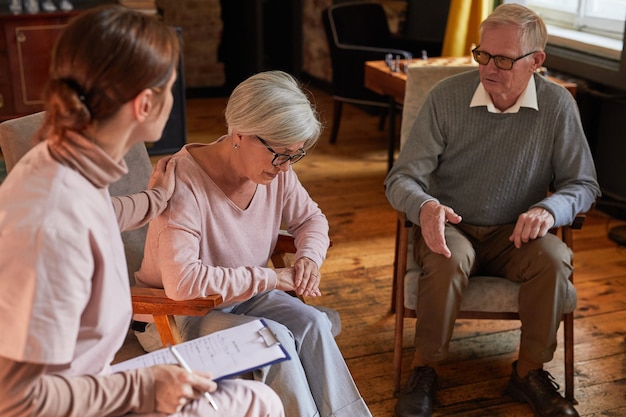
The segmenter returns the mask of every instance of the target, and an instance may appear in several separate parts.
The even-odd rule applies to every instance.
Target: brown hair
[[[153,17],[118,5],[106,5],[86,10],[72,20],[59,36],[52,53],[49,78],[44,93],[46,116],[44,123],[38,134],[40,140],[50,135],[57,135],[61,139],[66,130],[81,132],[90,126],[105,120],[115,114],[121,107],[147,88],[153,89],[157,94],[163,96],[163,89],[178,65],[180,49],[178,36],[174,30]]]

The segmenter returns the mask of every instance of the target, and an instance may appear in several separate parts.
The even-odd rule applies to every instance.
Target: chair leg
[[[394,395],[398,395],[401,388],[402,366],[403,342],[403,330],[405,313],[404,298],[404,277],[406,273],[407,267],[408,237],[409,230],[405,225],[404,218],[397,218],[396,256],[396,264],[394,269],[393,284],[393,290],[395,298],[392,302],[392,308],[395,312],[396,318],[395,323],[394,342],[393,365]]]
[[[393,363],[394,394],[394,397],[398,395],[401,389],[402,364],[403,342],[404,309],[403,303],[398,305],[396,313],[394,340]]]
[[[330,141],[331,144],[335,144],[337,139],[341,116],[342,112],[343,102],[338,100],[334,100],[333,121],[331,132]]]
[[[397,311],[398,305],[397,307],[398,276],[399,248],[399,242],[401,234],[401,229],[403,226],[400,221],[397,221],[396,228],[396,235],[395,244],[394,259],[393,268],[394,266],[393,277],[392,294],[391,298],[390,313],[394,315]],[[403,303],[399,306],[402,307]]]
[[[161,340],[163,346],[180,344],[182,342],[182,338],[179,331],[177,324],[175,321],[174,316],[170,315],[154,314],[153,316],[156,327],[160,336]]]
[[[388,113],[389,117],[388,148],[388,171],[390,171],[393,165],[395,154],[395,147],[396,113],[396,108],[395,101],[394,97],[389,97],[389,108]]]
[[[573,404],[577,404],[574,394],[574,339],[573,335],[574,331],[574,322],[573,313],[567,313],[564,318],[564,350],[565,384],[565,398]]]
[[[378,128],[378,131],[384,131],[386,120],[388,113],[388,109],[384,108],[381,108],[380,112]]]

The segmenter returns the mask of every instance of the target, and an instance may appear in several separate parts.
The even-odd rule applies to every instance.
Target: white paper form
[[[263,320],[259,319],[175,345],[176,349],[187,362],[192,370],[208,372],[212,375],[212,379],[217,380],[237,375],[274,363],[290,359],[287,353]],[[159,364],[177,364],[176,359],[167,348],[163,348],[111,366],[113,372],[151,366]]]

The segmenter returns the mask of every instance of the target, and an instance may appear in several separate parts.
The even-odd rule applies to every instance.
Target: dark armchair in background
[[[400,34],[391,33],[386,13],[382,4],[369,1],[351,1],[337,2],[322,11],[322,19],[329,46],[332,69],[332,91],[334,102],[334,110],[330,141],[336,143],[341,118],[343,103],[377,107],[381,109],[380,130],[384,128],[385,120],[390,108],[390,100],[369,90],[364,87],[364,62],[374,60],[384,60],[388,53],[401,59],[409,59],[413,56],[421,57],[424,50],[428,56],[440,56],[450,2],[449,0],[424,0],[414,1],[408,0],[407,5],[406,18]],[[389,123],[391,129],[395,124]]]
[[[450,5],[450,0],[407,0],[407,6],[405,18],[401,32],[402,42],[405,42],[403,48],[413,52],[414,56],[421,56],[421,51],[424,49],[429,57],[441,56],[449,11]]]
[[[387,54],[398,56],[402,59],[411,59],[411,53],[396,46],[400,44],[390,32],[386,15],[381,4],[369,2],[347,2],[330,6],[322,11],[322,19],[329,46],[333,74],[332,79],[332,91],[334,103],[334,110],[330,142],[336,142],[344,102],[358,105],[373,106],[382,108],[380,127],[381,131],[391,102],[387,98],[368,90],[364,86],[364,65],[366,61],[379,60],[384,60]]]

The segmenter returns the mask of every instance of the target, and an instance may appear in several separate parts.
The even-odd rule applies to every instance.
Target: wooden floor
[[[333,245],[322,268],[322,297],[308,300],[310,304],[322,304],[336,309],[342,314],[343,328],[337,340],[356,382],[374,417],[393,416],[392,357],[394,318],[389,312],[395,229],[395,216],[384,196],[382,183],[386,173],[386,132],[377,131],[377,117],[347,105],[336,146],[328,143],[333,102],[328,94],[312,87],[319,111],[327,126],[318,146],[294,168],[303,183],[328,217]],[[623,223],[596,212],[589,215],[583,230],[575,232],[575,279],[579,297],[575,323],[575,395],[579,402],[577,408],[581,416],[626,416],[626,249],[619,248],[606,238],[608,228]],[[443,365],[435,416],[533,416],[528,406],[515,402],[503,392],[515,356],[519,334],[519,322],[460,321],[457,326],[449,360]],[[226,132],[222,116],[225,98],[188,99],[188,142],[211,142]],[[412,355],[413,320],[405,321],[404,362],[407,367]],[[555,359],[546,366],[562,386],[563,380],[562,352],[559,346]]]

